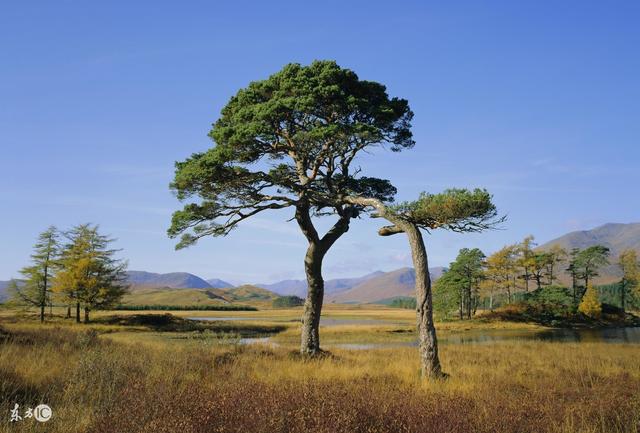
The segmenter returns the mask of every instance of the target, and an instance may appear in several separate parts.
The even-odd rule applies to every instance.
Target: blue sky
[[[399,188],[398,199],[412,199],[422,190],[436,192],[448,187],[487,187],[508,219],[504,230],[472,235],[436,233],[426,238],[432,265],[447,265],[461,247],[480,247],[487,253],[532,233],[540,243],[573,230],[592,228],[605,222],[640,222],[639,179],[640,145],[640,1],[556,1],[385,2],[365,1],[293,2],[125,2],[36,1],[4,3],[0,8],[0,240],[0,280],[18,276],[17,270],[26,264],[35,237],[51,223],[63,228],[83,222],[99,223],[103,232],[113,235],[133,269],[161,272],[182,271],[239,282],[263,282],[301,277],[305,242],[288,211],[260,215],[224,238],[207,239],[192,248],[176,252],[165,234],[171,213],[180,206],[168,189],[175,161],[212,145],[206,135],[220,110],[237,89],[277,71],[288,62],[308,63],[314,59],[333,59],[367,79],[386,83],[390,94],[408,99],[414,112],[415,149],[398,154],[379,152],[358,161],[366,174],[387,177]],[[390,270],[411,264],[407,244],[403,237],[379,238],[375,233],[380,221],[358,220],[325,259],[325,277],[356,276],[375,270]]]

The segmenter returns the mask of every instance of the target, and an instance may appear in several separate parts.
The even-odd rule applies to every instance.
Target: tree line
[[[582,249],[574,248],[569,251],[555,244],[546,250],[535,249],[534,236],[528,236],[519,243],[507,245],[488,257],[478,248],[463,248],[437,282],[434,290],[436,307],[440,312],[450,314],[454,312],[459,319],[471,319],[481,305],[490,310],[494,309],[497,297],[501,299],[503,304],[512,304],[516,299],[516,295],[527,294],[531,291],[560,284],[563,275],[571,281],[569,291],[572,303],[577,309],[587,297],[587,305],[593,305],[595,288],[591,294],[592,282],[602,268],[611,264],[610,249],[601,245],[595,245]],[[618,303],[623,311],[628,306],[629,300],[637,298],[640,294],[640,268],[636,250],[629,249],[621,252],[616,262],[621,271],[622,277],[616,288]]]
[[[128,289],[126,282],[127,262],[115,257],[118,250],[109,247],[114,240],[99,233],[98,226],[90,224],[80,224],[66,231],[61,231],[52,226],[40,234],[34,246],[30,264],[20,270],[21,279],[11,281],[10,288],[15,303],[39,308],[40,322],[44,322],[47,306],[51,310],[54,304],[67,306],[67,318],[71,317],[73,308],[76,322],[81,322],[81,311],[84,311],[84,322],[88,323],[91,310],[107,308],[118,304]]]

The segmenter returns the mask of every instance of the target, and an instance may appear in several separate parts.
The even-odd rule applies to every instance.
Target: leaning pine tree
[[[400,233],[406,233],[411,248],[413,264],[415,269],[416,313],[422,376],[428,378],[439,378],[445,376],[442,371],[439,359],[436,332],[433,320],[432,291],[427,254],[421,230],[428,232],[437,229],[444,229],[460,233],[477,232],[494,227],[504,221],[505,217],[499,217],[491,196],[486,190],[478,189],[471,191],[464,189],[450,189],[438,194],[422,193],[418,200],[389,207],[376,198],[350,196],[347,201],[353,204],[375,208],[378,216],[390,221],[392,225],[381,228],[378,233],[383,237]]]
[[[334,61],[316,61],[309,65],[289,64],[266,80],[253,82],[233,96],[224,108],[209,134],[216,146],[176,164],[175,177],[171,187],[181,201],[190,200],[183,209],[175,212],[168,233],[170,237],[182,236],[176,248],[187,247],[205,236],[224,236],[243,221],[265,211],[293,208],[295,220],[308,242],[304,263],[308,287],[304,308],[301,341],[301,353],[311,355],[320,352],[319,324],[324,292],[322,265],[324,257],[333,244],[348,230],[351,219],[357,217],[363,207],[345,202],[345,197],[352,194],[373,197],[383,202],[391,201],[396,190],[387,180],[359,176],[359,169],[351,167],[357,155],[377,146],[388,145],[394,152],[414,146],[410,129],[412,114],[406,100],[388,97],[384,86],[375,82],[360,80],[353,71],[341,68]],[[336,216],[336,221],[325,234],[318,233],[313,217]]]

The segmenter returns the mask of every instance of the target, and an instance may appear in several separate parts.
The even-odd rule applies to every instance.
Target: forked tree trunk
[[[295,219],[309,243],[304,263],[308,289],[302,318],[301,347],[300,351],[304,355],[315,355],[321,352],[320,345],[319,329],[324,293],[324,281],[322,275],[322,263],[325,255],[338,238],[348,231],[350,219],[355,215],[352,208],[344,209],[339,219],[334,225],[324,236],[320,238],[311,220],[309,206],[299,205],[296,209]]]

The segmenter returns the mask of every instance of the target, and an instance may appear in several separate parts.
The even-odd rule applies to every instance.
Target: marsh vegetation
[[[452,322],[439,324],[443,368],[452,375],[447,381],[427,382],[420,379],[420,361],[415,348],[398,346],[386,349],[348,350],[338,345],[350,341],[416,341],[411,311],[392,309],[339,308],[325,313],[341,320],[376,319],[383,323],[327,326],[322,331],[330,352],[311,359],[298,354],[299,323],[284,320],[277,312],[227,312],[252,316],[254,320],[199,322],[164,314],[99,313],[91,325],[77,325],[61,318],[42,326],[33,315],[27,317],[5,312],[0,323],[0,411],[6,414],[14,403],[29,404],[47,401],[56,415],[46,424],[26,422],[2,425],[3,431],[92,432],[391,432],[637,432],[640,419],[640,345],[596,342],[562,343],[528,340],[506,340],[472,344],[447,343],[447,336],[469,335],[482,330],[493,332],[538,332],[544,329],[538,325],[493,321]],[[241,344],[241,336],[271,335],[278,345]]]

